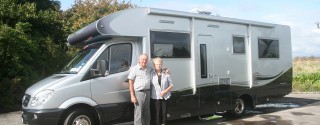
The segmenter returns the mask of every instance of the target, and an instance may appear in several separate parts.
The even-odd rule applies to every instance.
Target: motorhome
[[[167,116],[169,120],[198,116],[220,112],[225,112],[237,118],[245,115],[246,109],[284,96],[292,91],[292,68],[291,37],[290,26],[268,23],[230,18],[219,16],[150,8],[131,8],[105,16],[70,35],[67,40],[70,45],[79,45],[84,47],[60,72],[42,80],[27,89],[22,102],[22,115],[24,123],[30,124],[49,125],[63,124],[68,125],[81,123],[86,125],[119,124],[130,123],[133,119],[133,105],[130,101],[127,78],[131,66],[137,65],[139,55],[146,52],[150,58],[161,57],[164,61],[164,66],[170,69],[170,74],[174,84],[172,95],[167,105],[168,109]]]

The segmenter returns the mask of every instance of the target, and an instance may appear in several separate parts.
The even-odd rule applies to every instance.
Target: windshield
[[[85,49],[81,51],[77,54],[76,55],[62,70],[60,73],[65,74],[74,74],[78,73],[81,69],[87,62],[95,53],[97,51],[101,44],[97,46],[93,46],[85,47]]]

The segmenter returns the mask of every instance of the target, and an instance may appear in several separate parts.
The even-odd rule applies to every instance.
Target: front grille
[[[27,94],[25,94],[22,100],[22,105],[25,107],[27,107],[30,100],[31,96]]]

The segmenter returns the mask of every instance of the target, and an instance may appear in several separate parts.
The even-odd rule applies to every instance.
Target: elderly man
[[[139,58],[139,64],[131,68],[128,78],[129,80],[129,87],[131,98],[131,102],[134,103],[135,108],[134,111],[134,125],[149,125],[150,123],[150,93],[151,73],[152,67],[147,66],[148,60],[148,55],[146,54],[141,54]]]

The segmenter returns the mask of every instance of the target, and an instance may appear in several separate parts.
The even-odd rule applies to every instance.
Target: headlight
[[[43,90],[45,91],[41,91],[35,95],[35,96],[31,98],[30,107],[35,107],[40,106],[44,102],[49,99],[54,92],[53,90]]]

